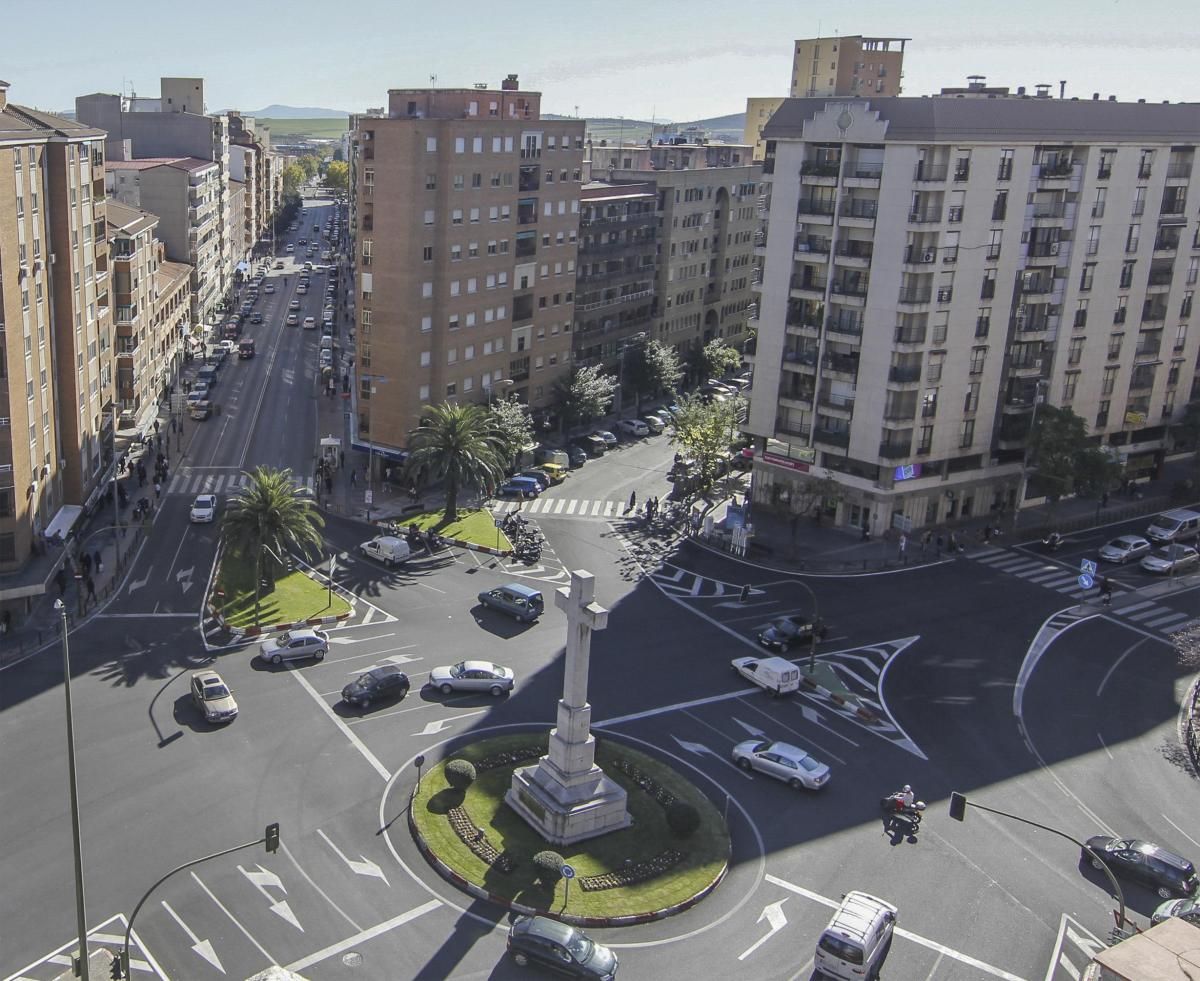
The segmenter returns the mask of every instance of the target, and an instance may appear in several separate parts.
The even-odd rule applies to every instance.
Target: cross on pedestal
[[[560,844],[570,843],[626,827],[630,823],[624,789],[604,775],[595,762],[595,742],[590,733],[591,706],[587,702],[591,633],[607,627],[608,610],[594,602],[595,577],[585,571],[574,571],[569,586],[556,591],[556,605],[565,612],[568,623],[563,694],[558,704],[557,725],[550,733],[548,752],[536,765],[515,770],[512,785],[505,800],[549,841]]]

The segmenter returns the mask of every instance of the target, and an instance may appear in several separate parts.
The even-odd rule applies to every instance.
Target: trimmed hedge
[[[476,780],[477,774],[475,766],[469,760],[455,759],[447,763],[444,770],[447,782],[453,789],[465,790]]]

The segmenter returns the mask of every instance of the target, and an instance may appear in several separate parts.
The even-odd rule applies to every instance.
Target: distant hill
[[[644,142],[652,134],[652,121],[627,118],[623,120],[617,117],[586,117],[588,135],[595,140],[603,139],[615,141],[622,138],[628,141]],[[682,130],[690,126],[695,126],[708,131],[713,138],[740,141],[744,132],[745,113],[737,113],[727,115],[674,124]],[[542,118],[553,119],[570,119],[575,117],[547,114]],[[670,120],[656,120],[658,125],[668,124]]]
[[[275,119],[312,119],[316,118],[329,119],[333,118],[348,119],[349,113],[342,111],[316,107],[299,107],[274,104],[256,111],[244,112],[245,115],[256,117],[263,117]]]

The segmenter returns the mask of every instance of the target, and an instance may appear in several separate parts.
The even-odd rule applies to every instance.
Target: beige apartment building
[[[790,92],[792,98],[840,96],[889,97],[900,95],[905,44],[909,38],[873,37],[856,36],[805,38],[795,41]]]
[[[0,82],[0,608],[20,617],[31,597],[42,593],[54,566],[42,540],[46,534],[68,533],[82,506],[99,490],[106,444],[112,432],[112,342],[110,270],[105,227],[103,131],[9,102],[7,82]]]
[[[749,97],[746,103],[743,142],[752,147],[752,159],[756,162],[761,162],[764,158],[766,141],[762,132],[772,116],[785,101],[785,97]]]
[[[1053,99],[1044,90],[1040,96],[787,100],[767,126],[761,292],[749,429],[761,438],[754,474],[754,500],[782,510],[809,510],[813,480],[830,476],[841,486],[840,499],[818,502],[836,521],[872,528],[916,528],[1020,504],[1028,435],[1038,403],[1069,407],[1086,421],[1093,436],[1133,477],[1156,472],[1171,444],[1169,429],[1192,396],[1200,330],[1192,330],[1193,298],[1200,272],[1200,226],[1188,197],[1200,134],[1200,106]]]
[[[239,113],[230,113],[228,117],[230,148],[230,176],[245,183],[252,200],[248,203],[247,211],[252,217],[251,237],[253,244],[270,235],[271,222],[280,202],[275,190],[276,178],[269,127],[258,124],[254,117],[243,116]]]
[[[507,77],[500,89],[390,89],[387,116],[363,116],[352,119],[351,212],[357,331],[354,395],[358,441],[393,450],[404,447],[424,405],[456,400],[486,402],[495,391],[520,397],[541,417],[555,401],[554,383],[570,369],[584,125],[583,120],[542,120],[539,93],[520,90],[516,76]]]
[[[590,146],[591,174],[618,185],[648,180],[654,195],[653,209],[658,221],[653,314],[648,328],[655,339],[675,347],[686,365],[690,354],[718,337],[735,346],[745,342],[754,295],[750,289],[754,266],[754,240],[760,224],[757,211],[761,166],[751,162],[751,146],[675,141],[646,146]],[[576,355],[581,338],[576,337]]]
[[[246,184],[238,180],[230,179],[228,185],[229,219],[226,224],[226,230],[228,237],[228,253],[232,258],[235,277],[248,271],[247,261],[251,258],[254,243],[253,228],[253,194]]]
[[[169,260],[187,264],[192,270],[192,319],[195,324],[212,323],[223,296],[224,277],[222,267],[231,250],[226,235],[229,221],[220,215],[229,213],[229,188],[220,178],[221,168],[214,162],[196,158],[148,158],[107,161],[106,187],[108,196],[128,206],[148,211],[159,218],[156,235],[163,243]]]
[[[156,215],[109,200],[107,207],[108,232],[112,269],[116,362],[116,394],[122,428],[147,429],[182,361],[185,336],[190,326],[190,269],[185,265],[165,262],[165,249],[155,235],[159,220]]]

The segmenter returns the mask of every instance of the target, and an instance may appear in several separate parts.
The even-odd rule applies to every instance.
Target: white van
[[[1151,523],[1146,532],[1147,537],[1157,544],[1164,544],[1188,541],[1196,538],[1200,533],[1200,514],[1188,510],[1178,509],[1165,512],[1157,516]]]
[[[408,543],[403,539],[391,536],[379,536],[371,540],[360,544],[359,551],[363,556],[373,558],[390,567],[409,559],[412,553]]]
[[[332,335],[325,335],[321,338],[320,345],[320,351],[332,350],[333,340]]]
[[[889,951],[898,910],[892,904],[862,892],[853,891],[844,895],[842,903],[819,938],[814,957],[814,967],[821,976],[851,981],[876,979]]]
[[[796,665],[782,657],[739,657],[731,662],[735,671],[748,680],[777,696],[798,690],[800,673]]]

